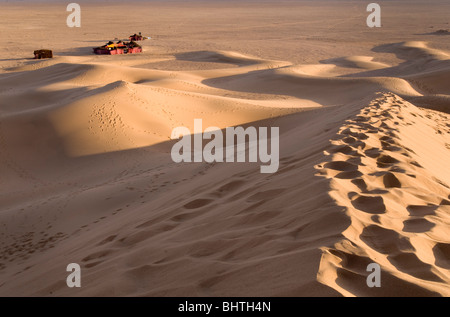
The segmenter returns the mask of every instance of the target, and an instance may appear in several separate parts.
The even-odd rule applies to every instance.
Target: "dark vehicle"
[[[35,50],[34,53],[34,59],[51,58],[53,58],[53,54],[51,50],[42,49],[40,50]]]

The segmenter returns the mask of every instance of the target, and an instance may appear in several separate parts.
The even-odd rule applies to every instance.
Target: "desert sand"
[[[81,28],[66,27],[66,3],[0,2],[0,185],[0,296],[450,296],[450,36],[441,30],[449,29],[448,1],[382,1],[382,28],[367,28],[365,1],[144,1],[133,3],[83,1]],[[195,118],[202,118],[204,126],[280,127],[280,169],[274,174],[261,174],[257,163],[174,163],[170,157],[172,129],[181,125],[192,129]],[[93,56],[92,48],[137,32],[153,38],[142,42],[144,53],[135,55]],[[68,288],[66,282],[68,263],[80,263],[82,288]],[[381,288],[369,288],[366,283],[369,263],[379,263],[381,270]],[[54,59],[31,60],[35,49],[53,49]]]

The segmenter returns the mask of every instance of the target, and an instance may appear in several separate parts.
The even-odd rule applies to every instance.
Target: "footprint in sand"
[[[196,199],[184,205],[183,207],[187,209],[195,209],[203,207],[209,204],[214,201],[211,199]]]
[[[357,132],[352,131],[350,128],[347,128],[339,132],[341,133],[339,134],[351,136],[358,140],[366,140],[369,138],[365,133]]]
[[[85,262],[87,262],[83,265],[87,268],[90,268],[95,266],[104,262],[105,260],[104,258],[108,255],[112,253],[112,250],[103,250],[91,254],[87,256],[80,261]]]
[[[381,155],[381,156],[377,158],[377,166],[380,168],[385,168],[389,167],[394,164],[399,163],[399,160],[396,159],[389,155]]]
[[[246,182],[242,180],[238,179],[239,180],[234,180],[229,182],[224,185],[223,185],[213,192],[211,194],[218,197],[223,197],[233,192],[234,192],[243,186]]]
[[[330,161],[332,162],[325,163],[323,166],[328,169],[345,172],[356,171],[358,170],[358,165],[350,163],[346,161]]]
[[[371,158],[376,158],[380,156],[381,156],[382,151],[378,148],[370,148],[372,149],[368,149],[363,153],[367,156]]]
[[[393,173],[389,172],[387,172],[383,177],[383,183],[386,189],[387,188],[401,188],[402,186],[402,185],[398,178]]]
[[[379,196],[366,196],[357,194],[353,196],[351,203],[353,207],[361,211],[372,214],[382,214],[386,212],[386,207],[384,203],[383,197]]]
[[[444,282],[441,278],[433,273],[433,267],[430,265],[421,261],[416,254],[412,253],[401,253],[399,254],[389,255],[387,258],[389,262],[393,265],[400,271],[420,279],[432,281],[437,282]]]
[[[440,267],[445,269],[450,270],[450,244],[444,243],[436,243],[436,244],[433,248],[433,253],[436,259],[435,264]]]
[[[277,196],[286,191],[286,189],[284,188],[277,188],[279,189],[274,189],[258,192],[254,194],[247,198],[246,202],[257,202],[270,200],[272,197]]]
[[[340,144],[342,145],[336,145],[327,151],[329,154],[340,153],[351,156],[363,156],[357,152],[358,151],[348,145],[344,144]]]
[[[418,218],[414,219],[409,219],[404,221],[403,224],[404,226],[402,230],[405,232],[416,233],[422,233],[430,231],[434,226],[435,228],[435,224],[428,221],[428,220],[421,218]]]
[[[413,246],[410,242],[408,238],[402,235],[399,232],[376,225],[369,225],[363,229],[360,235],[360,239],[364,242],[371,248],[379,253],[384,254],[395,254],[409,251],[411,252],[415,250]]]
[[[117,236],[118,235],[112,235],[108,237],[103,240],[96,245],[99,246],[100,246],[108,243],[114,241]]]
[[[415,217],[422,217],[430,215],[435,215],[435,212],[438,207],[439,206],[433,205],[410,205],[406,207],[408,208],[407,209],[410,214],[410,216]]]

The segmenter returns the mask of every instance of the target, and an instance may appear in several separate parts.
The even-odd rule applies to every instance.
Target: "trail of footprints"
[[[326,251],[346,267],[359,261],[371,263],[387,257],[387,261],[381,261],[382,270],[393,272],[401,271],[396,277],[415,284],[419,281],[440,283],[449,293],[450,277],[450,192],[449,186],[432,176],[414,159],[414,151],[402,145],[398,135],[400,126],[416,124],[414,119],[406,119],[405,113],[410,118],[423,117],[424,112],[429,120],[436,116],[446,116],[441,114],[424,111],[417,113],[400,98],[392,94],[386,94],[365,108],[353,119],[347,120],[346,125],[341,128],[335,139],[331,140],[332,146],[325,154],[330,156],[332,160],[315,166],[321,175],[330,179],[332,190],[330,194],[339,204],[346,207],[352,224],[343,234],[348,240],[341,242]],[[337,285],[344,285],[350,274],[366,275],[365,268],[358,270],[350,269],[346,272],[339,268],[337,272]],[[449,125],[439,126],[437,133],[450,133]],[[359,235],[357,228],[363,228]]]
[[[67,238],[67,235],[61,232],[58,232],[52,235],[45,232],[40,232],[39,234],[34,232],[27,232],[20,237],[16,239],[14,243],[0,246],[0,271],[4,269],[9,262],[14,262],[18,259],[25,260],[29,258],[33,253],[41,252],[49,249],[55,247],[56,244]],[[18,272],[17,274],[22,272]],[[39,239],[37,238],[42,237]]]
[[[101,241],[96,246],[95,251],[82,259],[83,266],[87,268],[92,268],[114,257],[115,254],[123,248],[129,249],[146,243],[150,239],[155,239],[159,235],[171,235],[173,229],[181,225],[186,224],[190,226],[202,225],[202,222],[198,223],[195,219],[210,211],[211,207],[218,199],[228,202],[242,199],[250,205],[234,216],[237,222],[242,221],[245,225],[245,220],[249,217],[255,218],[255,221],[263,221],[269,217],[276,217],[280,212],[265,213],[257,212],[258,207],[263,203],[268,201],[274,191],[278,194],[288,191],[284,188],[280,188],[264,191],[257,191],[253,188],[245,188],[245,176],[248,172],[244,174],[236,174],[227,184],[221,184],[212,188],[199,188],[197,197],[190,197],[190,199],[181,198],[179,202],[180,208],[169,209],[165,212],[150,219],[142,219],[138,221],[134,228],[133,233],[125,235],[119,233],[107,237]],[[203,249],[208,249],[204,242],[195,240],[188,243],[193,246],[188,254],[193,257],[200,257],[209,256],[208,252]],[[218,254],[221,260],[232,261],[234,257],[243,256],[237,251],[232,251],[228,252],[224,251]],[[164,254],[162,257],[156,256],[152,265],[165,265],[173,259],[170,255]],[[229,248],[233,249],[237,246],[230,242]],[[202,175],[201,168],[197,175]]]

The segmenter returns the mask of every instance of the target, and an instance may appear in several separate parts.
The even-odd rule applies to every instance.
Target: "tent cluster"
[[[136,34],[136,33],[130,36],[129,39],[131,41],[141,41],[146,39],[146,38],[142,36],[141,32],[138,33],[140,34]]]
[[[99,47],[93,48],[94,53],[100,55],[112,55],[142,53],[142,47],[135,41],[141,41],[147,38],[142,36],[141,32],[138,34],[134,34],[129,37],[129,41],[125,40],[124,41],[120,40],[115,43],[110,41],[104,45]],[[49,58],[53,58],[53,54],[51,50],[42,49],[34,51],[35,59]]]
[[[134,41],[126,42],[119,41],[116,43],[109,41],[108,43],[102,46],[93,49],[95,54],[102,55],[111,55],[126,54],[141,53],[142,51],[142,47]]]

